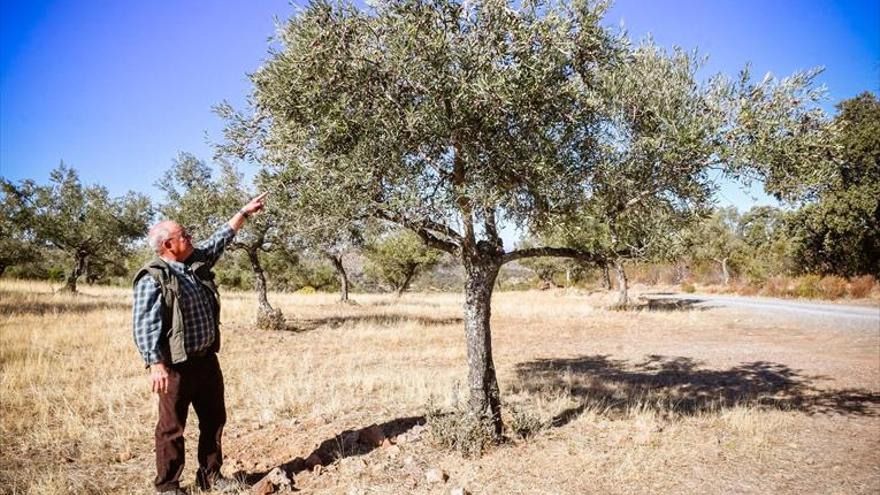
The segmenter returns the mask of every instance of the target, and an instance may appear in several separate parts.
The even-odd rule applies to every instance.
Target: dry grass
[[[422,420],[432,396],[449,409],[458,399],[453,393],[467,376],[459,294],[410,294],[398,300],[390,296],[355,294],[356,305],[337,305],[334,295],[273,295],[270,299],[291,319],[288,331],[271,332],[254,330],[255,304],[251,294],[227,293],[223,297],[224,345],[221,356],[227,387],[226,470],[259,473],[329,447],[335,454],[321,473],[298,472],[294,485],[308,493],[446,493],[458,485],[473,493],[877,493],[880,485],[880,341],[877,330],[827,327],[726,310],[663,312],[605,310],[616,295],[551,292],[497,293],[493,306],[493,343],[508,423],[534,429],[471,460],[423,441],[401,445],[399,454],[383,448],[355,453],[336,441],[339,433],[380,423],[388,431],[403,432]],[[123,289],[84,287],[82,296],[54,295],[45,284],[1,281],[0,290],[0,493],[149,493],[153,469],[152,436],[156,405],[130,335],[130,295]],[[192,415],[187,433],[189,455],[184,484],[193,483],[196,420]],[[443,487],[424,483],[426,467],[440,467],[451,477]]]

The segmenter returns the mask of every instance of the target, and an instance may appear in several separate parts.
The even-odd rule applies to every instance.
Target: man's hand
[[[166,366],[162,363],[157,363],[150,366],[151,391],[155,393],[166,393],[168,389],[169,378],[170,372]]]
[[[240,210],[247,216],[259,211],[264,207],[264,202],[269,193],[268,191],[267,191],[254,198]]]
[[[268,191],[267,191],[254,198],[249,202],[227,222],[234,231],[238,232],[243,225],[246,218],[259,211],[264,207],[264,202],[269,193]]]

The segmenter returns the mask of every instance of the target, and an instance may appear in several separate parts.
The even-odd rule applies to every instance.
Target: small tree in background
[[[41,246],[36,240],[32,227],[31,211],[26,205],[27,199],[22,192],[11,183],[4,179],[0,179],[0,231],[0,277],[5,272],[7,268],[37,261],[41,259]]]
[[[166,203],[160,209],[163,215],[185,226],[195,238],[205,238],[237,212],[241,207],[258,194],[265,177],[259,174],[255,179],[253,187],[247,185],[243,177],[230,162],[220,162],[220,175],[215,180],[211,168],[192,154],[182,152],[157,184],[167,197]],[[257,327],[267,329],[283,329],[285,322],[281,311],[272,307],[268,301],[266,279],[260,258],[261,254],[282,247],[283,235],[277,223],[277,210],[269,199],[264,212],[249,219],[236,236],[229,249],[238,251],[246,257],[253,279],[253,287],[258,299]]]
[[[16,186],[4,181],[4,190],[8,198],[15,198],[15,207],[11,216],[27,224],[24,228],[36,240],[64,253],[71,260],[71,267],[65,282],[64,290],[75,293],[77,289],[77,281],[91,265],[95,271],[101,265],[115,265],[124,270],[124,258],[129,255],[134,241],[143,237],[153,213],[149,200],[143,195],[130,192],[120,198],[111,198],[106,188],[99,186],[83,186],[75,170],[62,164],[50,173],[50,184],[38,185],[29,179]]]
[[[366,243],[364,253],[368,261],[365,271],[368,276],[375,279],[388,286],[400,296],[409,289],[411,283],[418,273],[429,270],[441,260],[442,252],[428,247],[417,235],[410,231],[402,230],[397,230],[377,235]]]
[[[768,206],[755,206],[740,216],[737,236],[741,241],[742,248],[739,256],[738,263],[751,282],[762,282],[772,275],[790,275],[798,271],[794,265],[792,256],[793,244],[789,229],[789,214],[777,208]]]
[[[740,217],[735,207],[732,206],[715,210],[711,215],[690,230],[687,241],[696,260],[708,260],[718,264],[721,271],[723,284],[728,285],[730,281],[730,268],[731,260],[739,258],[745,248],[740,232]]]

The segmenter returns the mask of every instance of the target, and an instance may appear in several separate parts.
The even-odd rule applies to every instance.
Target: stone
[[[268,495],[274,493],[283,487],[288,487],[292,484],[290,479],[282,469],[275,467],[251,488],[251,493],[255,495]]]
[[[126,451],[118,454],[117,454],[116,458],[117,462],[125,462],[132,459],[134,455],[130,452]]]
[[[425,471],[425,479],[427,483],[444,483],[448,479],[448,475],[443,471],[436,468],[432,468]]]
[[[373,425],[359,431],[359,442],[372,447],[378,447],[382,445],[386,438],[382,429],[377,425]]]

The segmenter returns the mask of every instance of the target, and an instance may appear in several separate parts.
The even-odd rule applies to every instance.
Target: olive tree
[[[398,230],[379,234],[367,241],[364,251],[368,263],[365,270],[368,275],[391,287],[399,297],[409,289],[411,283],[418,273],[431,269],[441,260],[442,252],[429,247],[415,234],[408,230]]]
[[[130,254],[133,242],[143,237],[153,212],[149,199],[141,194],[130,192],[121,197],[111,198],[106,188],[97,185],[83,186],[76,171],[62,164],[50,173],[49,184],[39,185],[31,180],[24,180],[17,186],[5,181],[4,188],[6,195],[16,196],[19,212],[13,214],[25,219],[28,230],[36,241],[44,243],[68,256],[72,264],[65,282],[64,290],[76,293],[77,282],[91,264],[96,271],[98,265],[114,265],[122,267],[125,257]]]
[[[502,432],[500,392],[493,361],[490,324],[491,296],[500,267],[511,261],[540,256],[560,256],[603,263],[605,254],[562,244],[506,250],[498,231],[504,221],[539,233],[550,227],[563,229],[584,214],[606,215],[597,198],[613,203],[609,191],[623,189],[636,172],[627,165],[647,162],[617,158],[616,122],[628,108],[640,128],[658,127],[657,136],[671,136],[639,151],[650,156],[651,170],[675,179],[691,173],[703,179],[709,166],[724,163],[734,175],[773,172],[769,162],[802,150],[792,144],[786,153],[775,149],[777,123],[763,120],[773,108],[784,118],[801,116],[790,103],[775,105],[809,82],[809,77],[789,85],[765,83],[779,94],[744,93],[745,85],[719,78],[711,88],[716,100],[662,116],[644,115],[616,100],[615,90],[637,81],[614,82],[619,67],[637,62],[626,40],[600,26],[603,9],[579,0],[569,3],[431,0],[378,1],[366,12],[344,3],[313,2],[284,25],[277,38],[281,45],[253,76],[252,117],[230,120],[234,145],[255,154],[278,174],[279,186],[298,208],[340,219],[378,218],[413,230],[427,245],[455,256],[466,271],[464,317],[467,346],[469,407],[473,414],[490,418],[497,436]],[[729,141],[731,145],[711,161],[688,153],[690,141],[711,130],[714,142]],[[650,183],[617,204],[644,204],[665,194]],[[706,191],[685,180],[673,187],[685,201]],[[715,126],[693,128],[689,123],[704,113],[721,121]],[[738,122],[748,110],[758,121],[746,130]]]
[[[211,167],[190,153],[180,153],[157,184],[166,195],[166,202],[159,208],[163,215],[185,226],[196,237],[205,237],[234,214],[255,195],[265,179],[259,175],[255,178],[253,187],[249,186],[233,164],[222,160],[219,165],[220,173],[216,178]],[[260,254],[285,247],[282,230],[277,221],[276,210],[270,199],[263,214],[252,217],[238,233],[229,248],[242,253],[248,261],[258,302],[257,325],[261,328],[273,329],[283,327],[284,321],[281,311],[272,307],[268,300],[266,277],[260,258]]]
[[[25,206],[23,193],[10,182],[0,178],[0,222],[0,277],[9,267],[37,261],[41,258],[40,245],[36,240],[31,227],[32,223],[29,209]]]
[[[731,260],[736,258],[744,251],[746,247],[742,238],[740,222],[740,216],[736,208],[730,207],[717,209],[707,218],[692,228],[688,233],[688,242],[691,248],[693,257],[699,260],[708,260],[718,264],[721,271],[723,284],[728,286],[730,279],[730,268]]]

